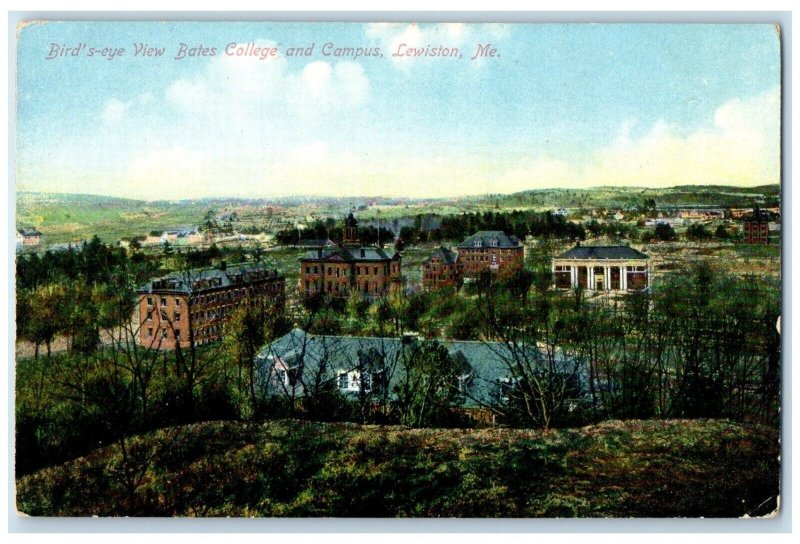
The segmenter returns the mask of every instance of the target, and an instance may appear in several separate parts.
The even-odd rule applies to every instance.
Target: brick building
[[[743,220],[743,233],[745,243],[762,244],[769,244],[769,213],[758,209],[754,209],[750,217]]]
[[[500,231],[480,231],[465,239],[458,247],[458,265],[465,276],[476,276],[481,272],[485,270],[502,274],[509,273],[522,267],[524,263],[524,247],[516,236],[510,236]]]
[[[195,346],[220,340],[223,332],[223,327],[230,317],[231,312],[250,297],[261,297],[275,305],[276,310],[282,310],[285,296],[285,278],[275,270],[269,270],[259,265],[245,264],[176,272],[153,280],[138,289],[140,326],[139,336],[141,345],[158,349],[175,349],[178,344],[182,347],[189,347],[193,339]]]
[[[346,297],[353,292],[361,293],[370,298],[380,297],[400,288],[402,279],[401,273],[402,259],[398,252],[377,247],[361,246],[358,236],[358,223],[351,212],[345,220],[344,236],[341,245],[320,247],[305,254],[300,260],[300,275],[299,286],[300,292],[306,295],[321,293],[339,297]]]
[[[590,291],[631,291],[647,289],[650,285],[649,256],[633,248],[626,246],[577,246],[555,257],[552,262],[555,287],[561,289],[570,289],[578,287]]]
[[[457,253],[441,245],[429,258],[425,260],[421,266],[422,274],[422,284],[424,289],[428,290],[445,287],[457,287],[462,279],[462,275]]]

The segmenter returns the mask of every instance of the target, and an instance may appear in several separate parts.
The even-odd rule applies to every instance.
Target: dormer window
[[[479,239],[475,239],[474,243],[474,247],[481,247],[482,245],[482,240],[478,238]]]
[[[490,241],[490,245],[493,247],[497,247],[498,246],[498,242],[497,239],[493,239]]]
[[[457,377],[457,390],[461,393],[466,393],[468,390],[472,382],[472,378],[471,374],[463,374]]]

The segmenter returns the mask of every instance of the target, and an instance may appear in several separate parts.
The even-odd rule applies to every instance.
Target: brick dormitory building
[[[159,349],[174,349],[178,346],[189,347],[192,340],[196,346],[221,340],[224,325],[230,318],[232,311],[251,297],[262,297],[281,311],[284,302],[285,292],[285,278],[275,270],[270,270],[260,265],[248,264],[227,266],[223,265],[219,268],[197,269],[172,273],[163,277],[154,279],[138,289],[140,326],[139,337],[141,346]]]
[[[485,271],[505,275],[524,267],[524,247],[518,238],[500,231],[479,231],[466,239],[457,246],[457,253],[443,246],[437,249],[421,266],[423,288],[428,290],[446,287],[458,286],[463,278],[473,278]]]
[[[398,252],[377,247],[361,245],[358,233],[358,223],[351,212],[345,220],[344,235],[340,245],[320,247],[310,251],[300,258],[300,277],[299,284],[300,292],[306,295],[322,293],[337,297],[346,297],[354,291],[370,298],[380,297],[400,288],[402,279],[402,258]]]
[[[468,277],[478,275],[483,271],[487,270],[501,274],[505,274],[521,268],[524,263],[524,247],[516,236],[508,235],[501,231],[480,231],[465,239],[458,247],[458,261],[464,275]]]

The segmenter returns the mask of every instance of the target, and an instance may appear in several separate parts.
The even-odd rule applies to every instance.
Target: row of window
[[[329,276],[344,277],[348,276],[348,271],[346,268],[336,267],[330,267],[306,266],[305,269],[306,274],[319,274],[320,269]],[[377,266],[356,266],[355,271],[356,275],[370,275],[370,270],[372,270],[372,274],[377,276],[381,267]],[[390,268],[388,265],[383,265],[383,274],[388,276]],[[392,265],[391,268],[393,272],[397,272],[399,267],[396,265]]]
[[[160,329],[160,340],[169,340],[173,335],[171,329]],[[152,339],[154,335],[154,330],[152,327],[148,327],[146,337],[148,339]],[[181,331],[176,329],[174,332],[174,338],[177,342],[181,340]]]

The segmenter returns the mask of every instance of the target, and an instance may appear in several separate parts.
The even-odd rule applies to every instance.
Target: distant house
[[[505,401],[510,390],[516,383],[513,375],[514,361],[522,358],[533,364],[540,361],[543,366],[549,361],[546,355],[537,345],[492,342],[427,339],[412,336],[400,337],[373,337],[314,335],[297,328],[266,346],[256,355],[255,362],[259,390],[267,396],[290,395],[294,398],[301,398],[306,395],[306,386],[322,387],[326,384],[334,385],[343,396],[353,398],[366,393],[385,393],[391,401],[394,397],[393,392],[404,376],[404,363],[423,345],[437,344],[443,346],[458,365],[459,373],[452,385],[463,395],[462,408],[478,419],[482,418],[481,409]],[[566,359],[557,351],[554,362],[557,370],[574,379],[578,392],[585,388],[586,379],[581,365],[576,361]]]
[[[676,227],[685,225],[687,221],[681,218],[667,218],[662,217],[655,219],[649,219],[645,221],[645,226],[650,227],[654,227],[660,224],[668,225],[672,227]]]
[[[501,273],[507,273],[522,268],[524,259],[524,247],[516,236],[508,235],[501,231],[480,231],[465,239],[458,247],[458,261],[464,276],[476,276],[485,270]]]
[[[629,246],[585,246],[578,245],[556,257],[552,261],[555,287],[561,289],[570,289],[578,287],[590,291],[633,291],[647,289],[650,285],[649,256]]]
[[[33,247],[41,245],[42,233],[34,228],[24,228],[17,231],[18,232],[17,242],[22,244],[22,246],[29,247]]]
[[[567,217],[569,213],[567,209],[562,207],[552,212],[552,215],[556,216]]]
[[[682,219],[699,220],[704,220],[723,219],[725,215],[724,209],[682,209],[677,211],[677,216]]]
[[[461,279],[462,276],[457,253],[443,246],[441,246],[421,264],[422,278],[422,284],[424,289],[429,290],[445,287],[456,287]]]
[[[769,244],[769,234],[770,230],[769,223],[769,212],[763,211],[758,209],[754,209],[750,217],[744,219],[743,224],[744,243],[757,244]]]

